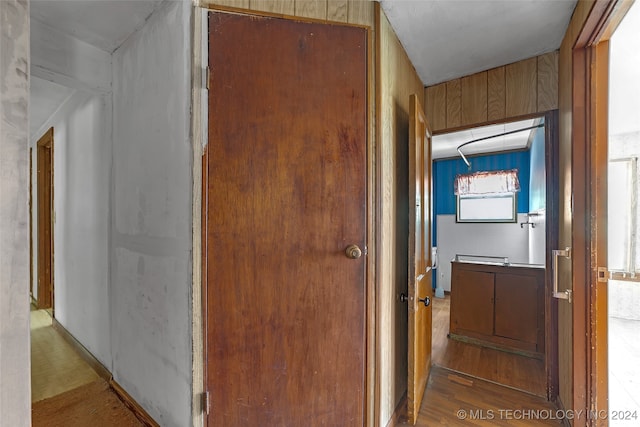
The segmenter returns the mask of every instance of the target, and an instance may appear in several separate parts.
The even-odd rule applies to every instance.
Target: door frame
[[[37,142],[36,147],[37,186],[36,190],[38,203],[37,210],[37,220],[38,224],[37,233],[37,278],[38,282],[37,293],[37,307],[41,309],[54,307],[54,207],[54,130],[52,126]],[[42,202],[48,194],[50,209],[44,211]],[[45,280],[47,262],[49,269],[49,279]],[[45,236],[49,235],[48,242]],[[43,165],[48,172],[46,174]],[[45,229],[49,233],[43,233]]]
[[[377,315],[376,270],[377,248],[376,208],[377,190],[375,159],[376,114],[374,68],[373,21],[368,25],[327,19],[325,20],[299,16],[293,16],[251,9],[216,5],[206,2],[194,8],[194,24],[192,28],[193,53],[192,58],[192,117],[191,124],[193,139],[193,248],[192,312],[193,318],[192,339],[193,357],[192,414],[195,426],[205,423],[209,402],[206,392],[206,337],[207,295],[206,222],[207,213],[206,192],[208,185],[206,168],[208,135],[208,84],[207,80],[208,48],[208,12],[213,11],[234,13],[252,16],[288,19],[304,22],[349,26],[365,29],[367,34],[367,83],[366,190],[366,233],[365,286],[366,299],[365,316],[365,369],[363,397],[364,401],[364,426],[374,426],[379,416],[379,405],[377,405],[376,342]]]
[[[608,97],[609,39],[632,4],[633,0],[596,0],[572,49],[573,64],[572,77],[573,92],[572,99],[572,176],[573,198],[572,264],[573,273],[572,282],[574,302],[573,315],[573,409],[599,412],[608,410],[607,354],[608,350],[607,325],[607,273],[597,271],[607,266],[607,182],[608,140]],[[588,417],[576,418],[576,425],[587,425]],[[601,419],[597,419],[595,424],[600,425]]]

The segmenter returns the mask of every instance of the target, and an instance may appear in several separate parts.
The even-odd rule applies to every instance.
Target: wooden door
[[[429,374],[431,363],[432,308],[430,302],[433,296],[431,274],[431,132],[417,97],[414,93],[410,98],[409,151],[409,246],[408,251],[409,269],[408,276],[409,280],[408,289],[409,300],[408,321],[408,418],[412,425],[416,423]]]
[[[206,385],[210,398],[209,426],[263,426],[364,425],[366,296],[365,287],[366,252],[367,31],[363,28],[214,12],[209,14],[209,140],[207,149],[205,218],[206,318]]]
[[[53,228],[52,224],[53,190],[53,128],[50,128],[40,139],[37,143],[37,220],[38,224],[37,235],[37,247],[38,273],[37,302],[38,308],[53,308]]]

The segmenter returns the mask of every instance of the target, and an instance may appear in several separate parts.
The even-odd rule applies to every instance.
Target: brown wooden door
[[[206,349],[206,385],[210,395],[209,426],[358,426],[364,423],[366,298],[365,287],[366,248],[367,32],[362,28],[214,12],[209,15],[209,66],[211,71],[209,98],[209,135],[205,181]],[[362,250],[362,256],[350,259],[345,250],[355,244]]]
[[[38,273],[37,302],[38,308],[53,308],[53,225],[52,221],[53,199],[53,128],[51,128],[37,141],[37,220],[38,224],[37,235],[37,265]]]
[[[430,302],[433,297],[431,272],[431,133],[423,111],[416,95],[410,97],[409,150],[409,240],[408,257],[409,261],[408,284],[409,305],[408,316],[408,419],[414,425],[417,419],[430,370],[431,360],[432,308]]]

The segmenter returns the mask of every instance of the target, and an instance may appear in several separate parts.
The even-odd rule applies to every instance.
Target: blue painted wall
[[[434,214],[456,214],[456,198],[454,194],[454,180],[457,175],[483,171],[518,169],[518,174],[521,190],[517,195],[518,213],[525,213],[529,211],[530,155],[529,151],[519,151],[486,156],[469,157],[472,167],[470,171],[462,159],[436,160],[433,165],[434,191]]]
[[[529,204],[529,211],[532,212],[544,209],[546,205],[546,184],[545,161],[545,137],[544,128],[538,128],[535,133],[530,150],[530,181]]]

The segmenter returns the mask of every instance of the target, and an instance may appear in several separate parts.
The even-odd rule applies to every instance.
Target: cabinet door
[[[452,282],[451,299],[451,333],[457,333],[462,330],[485,335],[493,335],[494,299],[494,274],[492,273],[460,270],[462,271],[455,271]]]
[[[529,343],[536,344],[538,336],[538,283],[535,276],[530,276],[507,274],[497,274],[495,280],[495,335]]]

